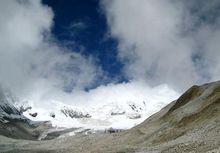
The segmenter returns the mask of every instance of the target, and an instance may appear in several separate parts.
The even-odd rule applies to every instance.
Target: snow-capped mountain
[[[28,120],[13,104],[15,101],[15,99],[8,91],[4,90],[0,87],[0,122],[5,123],[7,123],[14,120]]]
[[[158,111],[176,96],[176,94],[172,94],[166,98],[167,92],[167,86],[160,86],[161,92],[148,92],[145,97],[149,97],[147,101],[142,98],[127,98],[119,98],[121,97],[114,98],[108,97],[108,99],[104,98],[100,98],[91,102],[87,99],[89,103],[78,105],[81,103],[69,102],[54,100],[52,96],[50,99],[41,99],[35,100],[35,98],[31,98],[21,99],[21,97],[15,97],[12,93],[7,90],[0,89],[0,133],[3,135],[14,138],[37,139],[52,139],[56,137],[61,137],[81,133],[85,134],[89,133],[110,132],[116,132],[131,128],[141,123],[152,114]],[[16,132],[13,132],[9,129],[15,129]],[[90,98],[95,98],[95,96]]]
[[[119,129],[128,129],[144,121],[148,117],[159,110],[166,105],[165,101],[169,102],[170,100],[163,99],[164,95],[166,92],[166,86],[161,88],[164,92],[158,93],[154,95],[151,93],[147,94],[152,97],[147,100],[125,100],[105,101],[94,104],[95,103],[88,103],[88,105],[82,105],[66,104],[65,102],[54,100],[50,100],[43,102],[37,102],[32,99],[19,100],[13,96],[10,92],[8,92],[1,90],[0,100],[4,102],[0,102],[1,108],[0,120],[7,122],[6,118],[22,118],[26,120],[35,121],[50,121],[53,127],[58,128],[75,128],[90,129],[95,131],[100,130],[105,130],[110,128]]]
[[[51,123],[47,121],[33,121],[31,120],[23,114],[23,112],[31,108],[17,107],[16,107],[15,103],[17,103],[17,99],[7,90],[3,90],[0,86],[0,135],[2,135],[13,138],[26,139],[36,140],[40,136],[42,132],[51,128]]]
[[[16,106],[23,108],[31,108],[22,113],[28,118],[35,121],[46,120],[51,120],[53,127],[65,127],[69,128],[76,127],[90,128],[91,129],[102,130],[110,128],[125,129],[132,127],[137,124],[143,121],[147,116],[147,110],[145,102],[140,103],[130,102],[118,103],[120,102],[114,102],[101,105],[85,107],[74,106],[65,104],[61,102],[54,101],[52,105],[54,106],[49,109],[39,108],[27,104],[28,102],[22,106]],[[38,114],[34,117],[33,114]]]

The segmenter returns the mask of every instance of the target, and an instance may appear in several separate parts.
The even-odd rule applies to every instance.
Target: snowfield
[[[131,128],[138,124],[142,122],[151,115],[158,111],[170,102],[174,100],[178,97],[177,93],[173,91],[165,85],[161,85],[150,90],[146,92],[141,88],[137,90],[123,91],[122,89],[113,91],[115,93],[110,93],[105,91],[101,91],[102,95],[97,96],[96,93],[92,93],[90,96],[81,96],[88,101],[87,105],[85,101],[81,106],[79,103],[73,102],[77,100],[75,98],[72,103],[68,103],[61,101],[55,100],[51,100],[41,101],[33,99],[24,99],[22,100],[14,97],[10,92],[1,89],[1,100],[2,98],[0,113],[0,117],[3,121],[3,117],[5,116],[12,119],[14,118],[21,119],[29,119],[32,121],[49,121],[55,129],[72,128],[89,129],[92,131],[100,131],[106,130],[112,128],[122,130]],[[5,113],[5,111],[1,109],[4,108],[11,109],[12,112]],[[88,99],[92,97],[91,101]],[[98,100],[94,98],[99,97]],[[5,119],[4,122],[8,122]],[[117,96],[113,95],[116,93]]]
[[[128,98],[121,98],[120,101],[111,101],[107,99],[103,99],[102,102],[90,103],[87,105],[74,105],[66,104],[60,101],[52,100],[47,103],[46,107],[39,107],[34,101],[28,100],[22,103],[17,103],[16,106],[26,108],[30,107],[32,109],[29,109],[23,113],[26,117],[34,121],[43,121],[47,120],[51,122],[54,127],[61,128],[80,128],[96,130],[105,130],[110,128],[119,129],[128,129],[142,122],[151,115],[158,111],[167,104],[171,101],[175,100],[179,95],[175,92],[170,92],[170,90],[165,84],[156,88],[150,92],[145,94],[147,98],[139,97],[136,101],[132,100],[128,100]],[[37,113],[36,117],[31,116],[30,114],[35,114],[33,113]]]

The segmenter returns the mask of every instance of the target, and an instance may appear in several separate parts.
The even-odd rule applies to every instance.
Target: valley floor
[[[86,135],[82,134],[61,138],[57,138],[52,140],[38,141],[23,140],[13,139],[2,136],[0,136],[0,152],[15,153],[77,153],[81,153],[79,152],[87,153],[91,152],[96,153],[130,153],[134,152],[141,153],[177,153],[189,152],[194,153],[200,152],[199,153],[220,153],[220,133],[219,135],[220,125],[215,127],[207,125],[211,127],[206,127],[186,134],[175,139],[167,142],[151,145],[145,142],[141,142],[140,144],[134,143],[136,144],[128,143],[126,142],[122,143],[119,137],[125,134],[124,132],[116,134],[90,134]],[[207,133],[204,136],[203,133]]]

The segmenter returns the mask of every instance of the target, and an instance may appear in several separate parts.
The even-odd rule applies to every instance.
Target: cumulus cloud
[[[208,2],[204,0],[201,1],[195,0],[188,2],[183,2],[170,0],[166,1],[160,0],[154,1],[156,0],[113,0],[111,1],[105,0],[100,2],[107,17],[109,28],[111,35],[119,40],[118,53],[119,59],[126,64],[124,73],[134,80],[146,80],[151,84],[157,84],[166,83],[180,90],[186,89],[193,84],[219,79],[220,66],[219,45],[219,13],[218,9],[220,5],[219,1]]]
[[[150,86],[148,82],[143,79],[146,72],[151,75],[151,80],[159,80],[163,83],[163,77],[172,80],[176,74],[178,79],[187,80],[187,79],[196,78],[196,74],[192,73],[195,69],[188,69],[189,65],[192,65],[190,58],[190,52],[180,52],[188,48],[187,42],[183,44],[179,42],[179,38],[175,33],[179,30],[176,27],[179,21],[178,16],[180,15],[175,13],[176,9],[164,3],[165,8],[158,2],[148,1],[151,3],[148,7],[150,13],[153,12],[155,16],[149,17],[147,22],[142,25],[141,19],[146,16],[144,11],[139,13],[138,4],[136,1],[126,1],[125,9],[120,6],[109,4],[109,10],[112,15],[109,23],[113,22],[112,32],[115,37],[119,37],[120,43],[120,48],[119,57],[124,60],[130,59],[126,66],[127,75],[132,76],[132,78],[129,82],[116,84],[113,79],[110,84],[100,86],[88,91],[83,90],[94,85],[101,84],[106,77],[92,56],[86,57],[78,53],[69,50],[54,38],[51,32],[54,14],[51,8],[42,4],[40,0],[2,0],[0,3],[0,85],[10,89],[19,98],[18,105],[31,105],[34,109],[41,110],[46,114],[41,114],[44,120],[48,110],[52,112],[56,110],[60,112],[59,104],[66,105],[75,105],[86,108],[90,108],[111,103],[115,103],[121,105],[125,105],[129,102],[141,103],[146,102],[147,112],[146,117],[157,111],[167,103],[177,98],[179,94],[166,84],[155,87]],[[155,17],[159,19],[161,11],[169,17],[161,20],[156,20],[149,25],[147,24]],[[176,45],[182,49],[177,52],[181,54],[175,62],[171,60],[177,57],[175,53]],[[114,12],[119,12],[123,16],[115,19]],[[166,56],[163,54],[162,47],[167,51],[171,51]],[[72,28],[81,27],[81,24],[76,24]],[[185,71],[186,76],[182,75],[179,71]],[[58,121],[63,125],[63,117]],[[139,31],[136,29],[149,29],[145,31]],[[154,50],[154,52],[147,52],[146,49]],[[160,5],[160,10],[154,10]],[[154,26],[160,33],[155,32]],[[164,28],[157,24],[164,24]],[[162,78],[159,72],[164,73]],[[122,1],[116,1],[123,5]],[[181,70],[177,69],[181,64]],[[161,53],[165,58],[159,56]],[[127,11],[132,9],[133,12]],[[130,13],[128,18],[127,13]],[[133,21],[130,25],[130,20]]]
[[[51,34],[51,29],[53,25],[53,19],[54,15],[52,10],[47,6],[43,5],[40,0],[31,1],[27,0],[13,1],[15,0],[2,0],[0,7],[0,80],[0,84],[14,91],[16,94],[27,94],[27,92],[34,92],[43,90],[52,90],[56,89],[61,90],[67,90],[72,91],[73,88],[82,89],[91,86],[102,73],[101,69],[96,65],[95,60],[91,57],[86,57],[78,53],[70,51],[56,42]]]

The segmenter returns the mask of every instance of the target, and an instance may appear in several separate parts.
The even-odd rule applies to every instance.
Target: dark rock
[[[124,115],[125,113],[125,111],[121,112],[111,112],[111,114],[112,116],[117,115]]]
[[[69,108],[65,107],[62,109],[61,110],[61,111],[64,115],[68,117],[68,116],[72,118],[90,118],[91,116],[91,115],[87,113],[88,114],[84,114],[83,112]]]
[[[104,132],[106,132],[111,133],[109,134],[121,132],[123,130],[119,129],[115,129],[111,127],[112,128],[106,129],[108,130]]]
[[[50,116],[53,118],[55,118],[55,114],[54,113],[50,113]]]
[[[36,112],[34,113],[29,113],[30,116],[35,117],[39,114]]]

